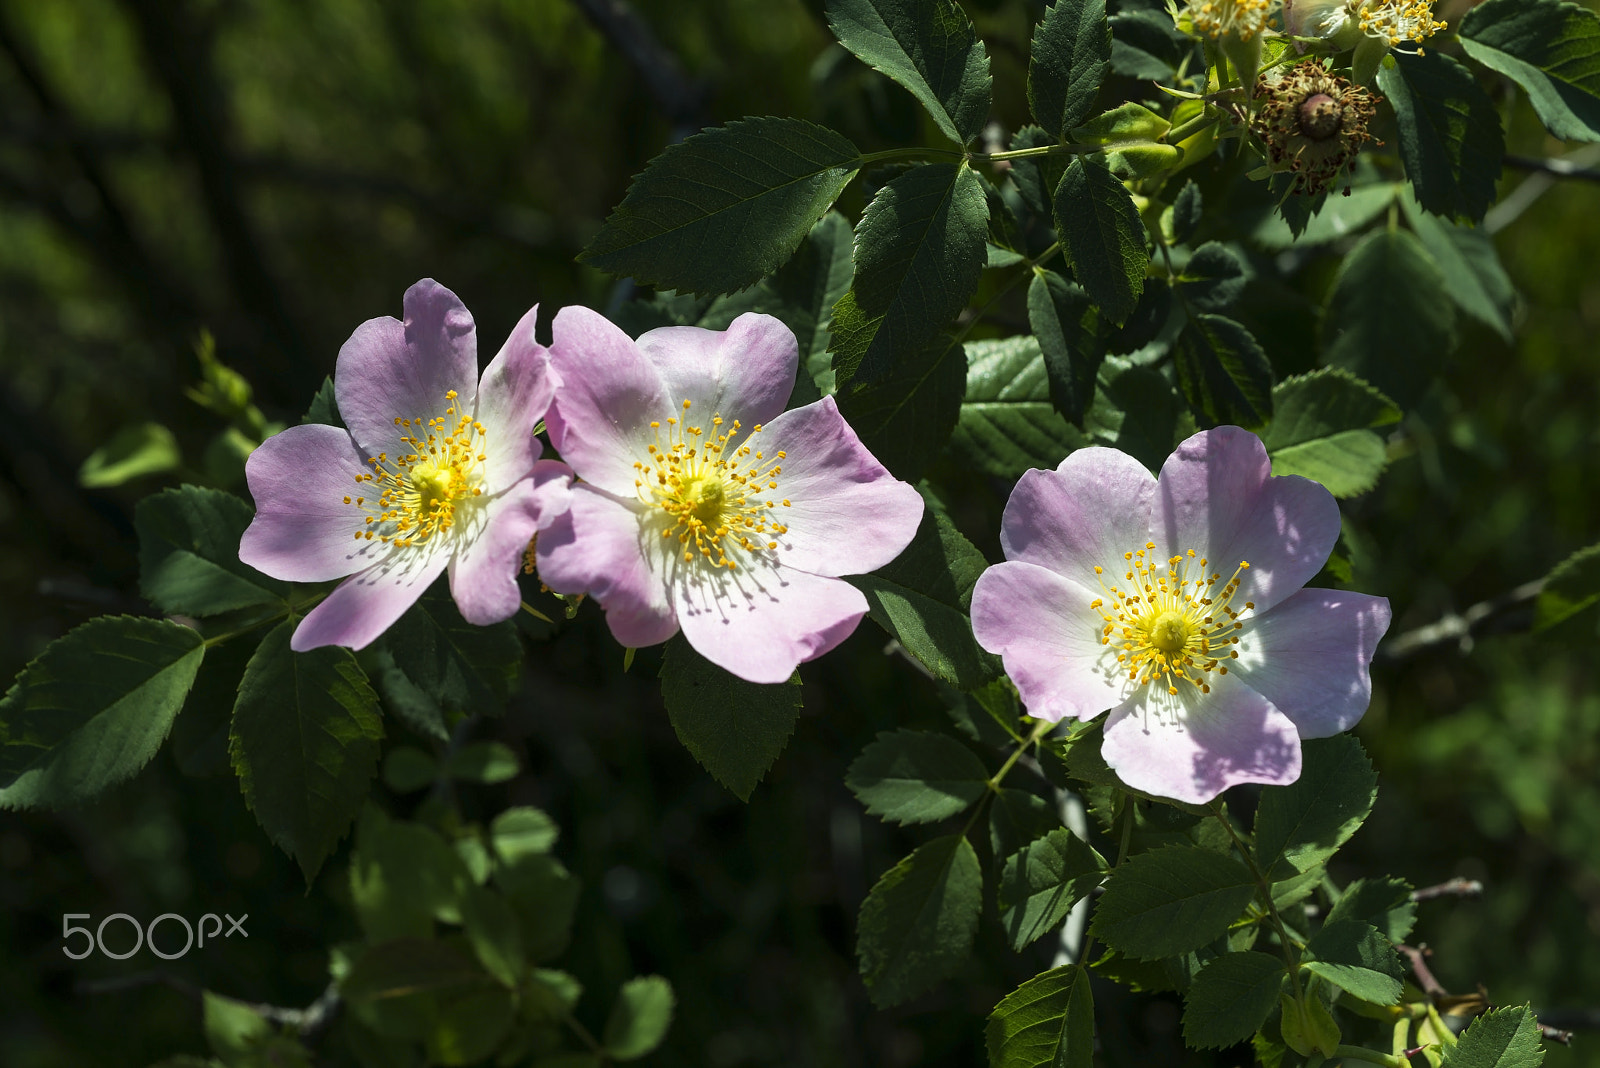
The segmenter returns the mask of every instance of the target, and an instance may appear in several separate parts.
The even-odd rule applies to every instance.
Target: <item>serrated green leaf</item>
[[[786,262],[862,164],[859,151],[846,138],[825,127],[794,118],[752,117],[703,131],[669,147],[649,164],[578,259],[596,268],[683,293],[727,294],[751,285]]]
[[[1409,225],[1437,267],[1458,310],[1487,325],[1508,343],[1512,341],[1511,319],[1515,302],[1515,290],[1501,262],[1492,238],[1486,230],[1477,227],[1457,225],[1448,220],[1423,212],[1413,196],[1400,198]]]
[[[679,633],[665,647],[660,673],[663,699],[676,734],[689,752],[719,782],[745,802],[786,745],[801,709],[801,689],[798,672],[785,683],[765,685],[744,681],[705,659]]]
[[[996,477],[1014,480],[1031,467],[1053,469],[1068,453],[1088,443],[1084,436],[1061,417],[1050,400],[1049,384],[1038,339],[1029,335],[1010,338],[969,342],[965,346],[968,361],[966,391],[949,448],[963,463]]]
[[[255,515],[247,502],[223,491],[187,485],[142,498],[135,510],[135,525],[140,541],[140,592],[163,612],[206,617],[254,606],[281,603],[289,587],[239,561],[239,540]]]
[[[1473,1021],[1460,1036],[1456,1044],[1443,1050],[1443,1068],[1537,1068],[1544,1061],[1544,1052],[1540,1045],[1540,1031],[1533,1013],[1526,1005],[1491,1011]]]
[[[942,132],[952,140],[965,145],[975,139],[988,120],[991,78],[986,51],[961,7],[952,0],[826,0],[828,25],[838,40],[858,58],[904,87],[922,104]]]
[[[606,1052],[612,1058],[619,1061],[635,1060],[655,1050],[664,1039],[672,1020],[675,1001],[671,984],[660,975],[634,977],[623,984],[613,1005],[602,1034],[602,1042]]]
[[[320,424],[337,426],[343,428],[344,424],[338,408],[332,376],[325,376],[324,381],[300,420],[300,424]]]
[[[988,773],[981,760],[964,745],[946,735],[923,731],[901,730],[880,733],[851,764],[844,782],[872,815],[901,824],[934,822],[960,813],[981,798],[987,790]]]
[[[1081,965],[1068,965],[1036,975],[1003,999],[989,1016],[986,1028],[986,1042],[990,1068],[1092,1068],[1094,1047],[1094,1014],[1089,972]]]
[[[850,294],[855,315],[835,314],[833,363],[837,379],[865,385],[879,381],[938,338],[941,330],[962,310],[977,287],[984,264],[988,208],[981,178],[965,164],[929,163],[905,171],[883,186],[866,209],[856,229],[854,258],[855,274]]]
[[[900,479],[915,482],[949,440],[959,417],[966,375],[966,357],[962,346],[947,336],[940,335],[926,348],[914,353],[902,353],[889,375],[869,383],[840,376],[837,402],[841,413],[873,455]],[[860,323],[853,310],[854,293],[847,293],[835,310],[834,328],[836,339],[850,327]]]
[[[1393,181],[1353,187],[1350,195],[1329,197],[1307,221],[1303,231],[1296,235],[1277,213],[1266,213],[1250,234],[1252,242],[1270,251],[1279,251],[1293,246],[1306,247],[1341,240],[1357,233],[1385,212],[1393,203],[1402,185]]]
[[[193,684],[206,650],[198,632],[167,621],[129,617],[101,617],[80,625],[52,643],[20,673],[0,704],[0,808],[54,808],[82,804],[138,772],[159,749]]]
[[[1082,289],[1053,271],[1038,270],[1030,284],[1027,301],[1029,319],[1042,354],[1051,402],[1058,413],[1081,428],[1085,413],[1093,401],[1097,374],[1105,353],[1099,311]]]
[[[1398,956],[1391,942],[1373,926],[1358,920],[1328,921],[1307,943],[1304,964],[1309,970],[1349,993],[1378,1005],[1393,1005],[1401,995],[1401,968]]]
[[[296,860],[309,884],[358,814],[377,767],[382,730],[376,695],[349,650],[331,646],[300,653],[291,652],[289,642],[295,623],[282,623],[264,637],[241,679],[230,732],[229,754],[247,804],[273,842]]]
[[[1568,140],[1600,141],[1600,16],[1578,4],[1556,0],[1487,0],[1467,11],[1459,26],[1461,43],[1468,56],[1518,82],[1528,94],[1542,122],[1553,136]]]
[[[1145,8],[1121,11],[1110,16],[1109,21],[1112,37],[1110,58],[1112,70],[1124,76],[1138,79],[1163,81],[1173,78],[1186,57],[1195,50],[1195,41],[1177,30],[1171,17],[1163,11]]]
[[[1232,424],[1254,429],[1263,425],[1272,416],[1272,369],[1262,349],[1245,326],[1220,315],[1203,314],[1193,317],[1180,335],[1173,351],[1178,383],[1194,415],[1208,425]]]
[[[1324,862],[1353,835],[1370,812],[1376,796],[1376,774],[1358,740],[1343,733],[1329,738],[1308,740],[1302,743],[1302,774],[1296,782],[1288,785],[1263,787],[1255,825],[1255,854],[1258,867],[1271,881],[1286,878]]]
[[[460,922],[460,899],[474,883],[458,852],[434,829],[421,823],[391,819],[373,805],[363,810],[349,872],[350,897],[367,940],[375,943],[404,936],[426,937],[432,934],[434,921]]]
[[[970,955],[983,898],[982,873],[975,851],[963,835],[938,837],[920,847],[881,877],[862,904],[858,925],[857,952],[861,974],[874,1003],[882,1009],[906,1001],[955,973]]]
[[[138,477],[173,470],[182,464],[181,451],[173,432],[163,425],[151,421],[127,426],[118,431],[108,442],[96,449],[85,459],[78,473],[79,484],[87,488],[106,488],[120,485]]]
[[[1063,921],[1076,902],[1091,892],[1102,880],[1105,862],[1088,844],[1066,829],[1058,827],[1006,858],[997,891],[1000,920],[1014,950],[1020,952],[1024,947],[1055,928]]]
[[[1192,180],[1188,180],[1171,203],[1171,236],[1174,243],[1187,244],[1203,220],[1203,197],[1199,186]]]
[[[1326,925],[1347,921],[1359,921],[1375,927],[1392,943],[1402,942],[1411,931],[1416,915],[1416,904],[1411,897],[1411,886],[1403,880],[1390,877],[1357,879],[1345,888],[1339,900],[1327,914]]]
[[[1246,281],[1243,261],[1235,251],[1226,245],[1214,241],[1203,244],[1196,250],[1179,274],[1176,288],[1186,305],[1197,312],[1222,312],[1227,310],[1243,292]]]
[[[1064,155],[1052,155],[1021,157],[1012,161],[1010,176],[1024,205],[1034,216],[1046,221],[1053,228],[1053,204],[1055,192],[1067,164]],[[1044,147],[1057,143],[1057,138],[1036,125],[1025,125],[1014,134],[1008,148],[1012,150]]]
[[[1206,963],[1194,977],[1186,993],[1183,1020],[1184,1039],[1189,1046],[1199,1049],[1220,1049],[1248,1039],[1265,1021],[1279,1002],[1279,993],[1286,975],[1283,959],[1265,953],[1246,951],[1225,954]]]
[[[1285,379],[1273,389],[1274,417],[1263,436],[1276,475],[1300,475],[1318,481],[1337,497],[1351,496],[1370,490],[1388,462],[1385,442],[1368,428],[1397,422],[1401,414],[1397,406],[1377,389],[1341,368],[1326,368]]]
[[[1031,112],[1042,127],[1063,142],[1069,140],[1069,133],[1087,117],[1110,67],[1112,36],[1107,20],[1105,0],[1057,0],[1045,12],[1032,37],[1027,83],[1027,91]]]
[[[1535,630],[1543,630],[1553,626],[1600,602],[1600,543],[1576,551],[1550,571],[1537,598],[1535,610]]]
[[[1384,64],[1377,73],[1378,87],[1393,107],[1399,129],[1400,153],[1417,198],[1425,210],[1444,216],[1480,221],[1494,199],[1505,146],[1497,110],[1465,66],[1443,53],[1430,49],[1425,54],[1393,51],[1394,67]]]
[[[465,622],[444,585],[436,584],[383,635],[373,652],[376,681],[388,706],[423,734],[446,741],[451,727],[462,716],[474,713],[498,714],[513,691],[523,652],[514,623],[506,622],[480,627]]]
[[[991,853],[998,860],[1017,852],[1027,845],[1061,826],[1060,814],[1053,804],[1031,791],[1010,787],[1005,787],[998,790],[989,810],[989,826]]]
[[[1154,472],[1158,469],[1172,450],[1180,412],[1180,402],[1171,384],[1156,369],[1116,357],[1106,357],[1099,376],[1099,387],[1103,400],[1098,400],[1086,417],[1085,429],[1092,442],[1117,448],[1133,456]]]
[[[1112,323],[1121,324],[1130,316],[1144,287],[1149,260],[1144,226],[1128,191],[1099,157],[1073,156],[1055,192],[1053,206],[1056,227],[1068,251],[1079,282]]]
[[[1417,398],[1455,345],[1455,313],[1442,274],[1413,234],[1384,228],[1369,233],[1343,261],[1329,294],[1322,323],[1324,360],[1355,374],[1405,405]]]
[[[1091,925],[1091,934],[1127,955],[1148,960],[1172,956],[1195,950],[1227,932],[1254,894],[1252,874],[1241,864],[1230,857],[1198,848],[1173,846],[1134,856],[1110,872]]]

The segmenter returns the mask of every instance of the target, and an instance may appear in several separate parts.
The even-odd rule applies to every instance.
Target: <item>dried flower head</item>
[[[1230,39],[1247,42],[1257,37],[1267,26],[1275,5],[1275,0],[1187,0],[1185,12],[1195,33],[1220,41]]]
[[[1366,127],[1374,115],[1377,97],[1367,90],[1329,72],[1318,60],[1297,65],[1274,80],[1263,74],[1256,88],[1261,103],[1251,122],[1251,129],[1265,147],[1271,169],[1295,174],[1295,190],[1311,196],[1333,185],[1353,162],[1362,145],[1372,139]]]

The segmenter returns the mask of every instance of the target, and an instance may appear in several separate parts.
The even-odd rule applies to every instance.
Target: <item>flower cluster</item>
[[[1187,0],[1183,13],[1192,31],[1215,40],[1252,41],[1266,29],[1276,4],[1274,0]]]
[[[1448,24],[1434,16],[1432,0],[1285,0],[1284,19],[1287,32],[1294,36],[1330,39],[1341,49],[1355,47],[1363,36],[1389,49],[1407,42],[1421,43],[1446,28]]]

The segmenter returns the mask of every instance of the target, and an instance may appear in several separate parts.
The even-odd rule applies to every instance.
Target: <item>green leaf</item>
[[[988,208],[981,178],[963,163],[929,163],[904,171],[881,188],[863,213],[855,238],[855,275],[849,295],[852,310],[843,314],[836,308],[833,343],[834,367],[839,383],[857,379],[862,386],[880,380],[937,339],[941,331],[962,310],[977,287],[984,264]]]
[[[938,336],[927,349],[903,356],[888,376],[870,383],[841,379],[837,396],[840,412],[874,456],[900,479],[915,483],[950,438],[959,417],[965,380],[966,358],[962,346],[947,336]],[[852,322],[854,293],[847,293],[836,310],[834,325],[836,339]]]
[[[1404,881],[1389,876],[1370,879],[1357,879],[1346,887],[1338,901],[1327,914],[1325,923],[1329,925],[1345,921],[1359,921],[1377,928],[1392,944],[1404,941],[1414,925],[1417,907],[1411,896],[1411,886]]]
[[[911,543],[894,561],[872,574],[846,578],[866,596],[871,617],[934,675],[965,690],[980,686],[1001,674],[998,659],[978,647],[967,612],[973,587],[988,562],[942,512],[927,507]]]
[[[1249,951],[1225,954],[1206,963],[1194,977],[1186,993],[1183,1020],[1184,1039],[1189,1046],[1199,1049],[1220,1049],[1245,1040],[1258,1030],[1278,1005],[1280,990],[1286,975],[1283,959],[1262,952]]]
[[[1109,22],[1112,33],[1111,66],[1116,73],[1136,79],[1165,81],[1174,77],[1178,68],[1195,49],[1195,41],[1177,30],[1171,17],[1163,11],[1135,8],[1110,15]]]
[[[226,1064],[238,1064],[241,1057],[248,1054],[272,1035],[272,1028],[255,1009],[243,1002],[216,994],[208,990],[202,992],[203,1027],[210,1050]]]
[[[1093,402],[1097,375],[1106,351],[1100,329],[1100,313],[1083,290],[1054,271],[1036,269],[1027,297],[1029,319],[1040,347],[1047,378],[1050,398],[1055,410],[1071,423],[1082,426],[1086,410]]]
[[[1539,593],[1535,609],[1535,630],[1543,630],[1556,625],[1600,602],[1600,543],[1576,551],[1552,570],[1546,578],[1544,587]]]
[[[434,920],[459,923],[461,899],[474,884],[462,858],[440,834],[425,824],[391,819],[375,806],[369,806],[362,812],[349,871],[351,899],[363,931],[372,943],[405,936],[427,937],[432,934]]]
[[[138,772],[156,754],[194,681],[206,650],[198,632],[167,621],[129,617],[101,617],[80,625],[52,643],[21,672],[0,705],[0,808],[56,808],[81,804]]]
[[[1250,235],[1255,243],[1269,251],[1278,251],[1294,246],[1303,248],[1344,239],[1357,233],[1388,210],[1402,186],[1392,181],[1353,187],[1349,196],[1335,196],[1326,199],[1321,206],[1308,220],[1302,232],[1297,237],[1277,212],[1265,214]]]
[[[1101,397],[1086,416],[1085,428],[1092,442],[1117,448],[1133,456],[1153,471],[1157,471],[1172,450],[1180,412],[1180,403],[1170,383],[1156,369],[1116,357],[1107,357],[1102,366],[1099,379]]]
[[[558,956],[566,949],[581,888],[581,884],[559,860],[545,853],[525,853],[512,860],[503,862],[495,868],[493,881],[505,894],[518,918],[523,938],[523,948],[527,959],[538,962],[547,961]]]
[[[1455,313],[1442,275],[1415,236],[1406,231],[1381,228],[1367,235],[1343,262],[1330,290],[1322,323],[1325,362],[1348,370],[1406,405],[1417,399],[1455,345]]]
[[[825,6],[830,30],[849,51],[908,90],[922,104],[941,131],[952,140],[965,145],[974,140],[989,118],[991,80],[986,51],[961,7],[952,0],[828,0]]]
[[[1204,219],[1203,199],[1200,187],[1192,180],[1188,180],[1173,201],[1171,209],[1171,229],[1173,242],[1180,244],[1187,244]]]
[[[433,587],[386,632],[375,650],[375,674],[386,703],[420,733],[445,741],[456,719],[475,712],[496,714],[502,710],[514,689],[523,651],[514,624],[508,621],[487,626],[473,626],[462,618],[444,583]]]
[[[1490,1011],[1472,1022],[1453,1047],[1443,1049],[1443,1068],[1537,1068],[1544,1061],[1544,1052],[1540,1046],[1540,1033],[1537,1021],[1528,1006],[1517,1006]]]
[[[1458,28],[1465,53],[1488,67],[1515,80],[1526,91],[1538,115],[1551,134],[1565,140],[1600,141],[1600,16],[1578,4],[1556,0],[1489,0],[1467,11]]]
[[[793,253],[862,164],[860,153],[848,140],[830,129],[794,118],[752,117],[703,131],[669,147],[649,164],[578,259],[592,267],[684,293],[722,294],[742,289],[779,268]]]
[[[517,988],[528,965],[523,954],[520,924],[515,913],[503,895],[489,888],[467,884],[460,897],[459,909],[463,930],[479,961],[487,972],[507,988]]]
[[[1381,1006],[1393,1005],[1399,1000],[1402,990],[1400,962],[1393,946],[1383,934],[1369,924],[1353,920],[1329,921],[1307,944],[1304,967],[1332,984],[1362,999]]]
[[[340,987],[355,1016],[380,1034],[423,1042],[430,1063],[457,1066],[480,1063],[496,1050],[510,1029],[515,1014],[510,994],[458,947],[430,939],[404,938],[371,947],[357,959]]]
[[[953,816],[979,800],[987,789],[988,773],[981,760],[964,745],[946,735],[924,731],[902,730],[880,733],[852,763],[846,775],[845,784],[866,807],[868,813],[901,824],[933,822]]]
[[[1393,106],[1399,129],[1400,153],[1418,201],[1428,212],[1479,221],[1495,198],[1505,144],[1497,110],[1465,66],[1441,52],[1429,49],[1425,55],[1393,51],[1394,66],[1382,65],[1378,72],[1378,87]]]
[[[954,974],[970,956],[983,898],[982,873],[975,851],[963,835],[948,835],[924,844],[880,878],[863,903],[859,917],[857,948],[860,970],[874,1003],[882,1009],[904,1002]]]
[[[1226,245],[1213,241],[1201,245],[1188,260],[1177,279],[1177,290],[1187,306],[1196,311],[1205,312],[1225,312],[1243,292],[1246,282],[1244,264],[1238,253]]]
[[[1487,325],[1509,344],[1513,340],[1511,320],[1515,303],[1514,287],[1506,274],[1491,236],[1482,228],[1459,225],[1422,211],[1414,197],[1406,196],[1401,199],[1408,223],[1438,268],[1449,294],[1458,310]]]
[[[801,689],[798,672],[786,683],[766,686],[742,680],[700,656],[680,634],[667,643],[660,672],[663,698],[676,735],[698,762],[744,802],[782,751],[792,733],[801,708]]]
[[[989,825],[991,852],[997,861],[1018,852],[1028,844],[1061,827],[1060,815],[1054,805],[1032,791],[1010,787],[1005,787],[998,790],[989,811]]]
[[[1272,416],[1272,370],[1264,352],[1246,327],[1221,315],[1203,314],[1193,317],[1180,334],[1174,349],[1174,362],[1180,388],[1196,417],[1209,425],[1233,424],[1253,429],[1262,425]]]
[[[1316,1052],[1326,1057],[1334,1055],[1342,1037],[1337,1023],[1321,997],[1313,994],[1299,1001],[1286,990],[1280,996],[1279,1028],[1285,1043],[1301,1056],[1310,1057]]]
[[[1053,224],[1053,204],[1055,191],[1065,170],[1067,160],[1061,154],[1017,158],[1012,161],[1010,175],[1024,206],[1034,215]],[[1056,144],[1059,139],[1036,125],[1025,125],[1014,134],[1008,147],[1012,150],[1043,147]]]
[[[1023,983],[996,1006],[985,1025],[989,1068],[1093,1068],[1094,1016],[1090,978],[1087,969],[1079,965],[1069,965],[1049,970]]]
[[[1289,785],[1263,787],[1255,825],[1255,854],[1258,867],[1271,880],[1283,879],[1323,863],[1352,836],[1370,812],[1376,796],[1376,774],[1358,741],[1348,734],[1308,741],[1302,744],[1302,773],[1297,781]]]
[[[542,810],[527,806],[517,806],[503,810],[490,824],[490,836],[496,854],[503,863],[512,864],[527,856],[549,853],[559,836],[559,826]]]
[[[140,541],[140,592],[163,612],[206,617],[253,606],[282,603],[289,586],[259,572],[239,560],[240,539],[255,514],[248,503],[226,492],[187,485],[142,498],[135,510],[135,525]]]
[[[1056,227],[1070,255],[1077,279],[1111,322],[1122,324],[1134,310],[1142,290],[1149,261],[1144,225],[1128,191],[1100,157],[1073,156],[1055,192],[1053,202]]]
[[[1020,952],[1024,947],[1055,928],[1063,921],[1075,903],[1088,894],[1101,882],[1106,863],[1088,844],[1068,830],[1057,828],[1008,857],[1005,862],[997,892],[1001,923],[1014,950]]]
[[[1089,113],[1110,66],[1112,37],[1106,14],[1106,0],[1056,0],[1036,27],[1032,38],[1027,87],[1030,108],[1038,123],[1062,142],[1069,140],[1069,134]]]
[[[344,424],[338,409],[332,376],[325,376],[324,381],[300,420],[301,424],[320,424],[337,426],[343,428]]]
[[[1273,475],[1302,475],[1322,484],[1337,497],[1350,497],[1371,489],[1387,463],[1387,449],[1383,439],[1369,428],[1398,422],[1402,414],[1396,405],[1377,389],[1341,368],[1325,368],[1283,380],[1273,390],[1274,416],[1262,438],[1271,457]]]
[[[479,742],[466,744],[451,754],[446,763],[446,772],[454,778],[485,784],[505,782],[516,777],[520,770],[516,755],[508,746],[498,742]]]
[[[1094,914],[1090,932],[1110,946],[1138,959],[1151,960],[1194,951],[1225,933],[1253,896],[1254,884],[1250,872],[1233,858],[1194,847],[1172,846],[1133,856],[1111,872]]]
[[[296,860],[309,884],[359,811],[377,767],[382,730],[376,695],[348,649],[325,647],[294,654],[288,645],[295,623],[288,620],[266,634],[241,679],[231,727],[229,753],[247,804],[272,841]]]
[[[172,431],[163,425],[151,421],[123,427],[105,444],[94,450],[81,465],[78,475],[79,484],[87,488],[106,488],[120,485],[138,477],[173,470],[182,464],[180,448]]]
[[[1039,340],[1031,335],[965,343],[968,362],[966,388],[957,425],[948,448],[962,463],[999,478],[1013,480],[1032,467],[1052,469],[1070,452],[1088,443],[1082,434],[1065,421],[1050,401],[1050,388]]]
[[[612,1008],[602,1033],[602,1040],[606,1053],[618,1061],[636,1060],[655,1050],[663,1040],[670,1026],[674,1008],[674,995],[670,982],[661,976],[651,975],[633,978],[624,983]]]

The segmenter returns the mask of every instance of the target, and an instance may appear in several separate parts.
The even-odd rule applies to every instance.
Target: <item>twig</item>
[[[1433,975],[1426,964],[1426,958],[1430,953],[1426,946],[1416,947],[1398,943],[1395,948],[1406,957],[1421,989],[1431,998],[1441,998],[1450,996],[1448,992]]]
[[[1404,633],[1380,646],[1378,658],[1391,663],[1402,660],[1437,645],[1457,643],[1462,654],[1470,652],[1478,632],[1486,628],[1495,619],[1532,602],[1544,588],[1543,578],[1517,586],[1508,592],[1473,605],[1461,613],[1450,613],[1434,623]]]
[[[341,1003],[337,982],[330,982],[323,992],[308,1006],[301,1008],[240,1001],[240,1005],[271,1023],[292,1029],[305,1043],[314,1044],[332,1022]],[[82,981],[75,986],[75,993],[82,995],[110,994],[151,986],[167,986],[197,1004],[202,1002],[205,991],[183,977],[164,971],[146,971],[103,979]]]
[[[1547,158],[1506,155],[1503,161],[1505,165],[1549,175],[1558,178],[1570,178],[1600,183],[1600,171],[1586,168],[1570,160],[1561,158]]]
[[[1480,881],[1460,877],[1456,877],[1439,884],[1414,890],[1410,896],[1412,901],[1419,902],[1447,896],[1464,897],[1479,897],[1483,892],[1483,885]]]

